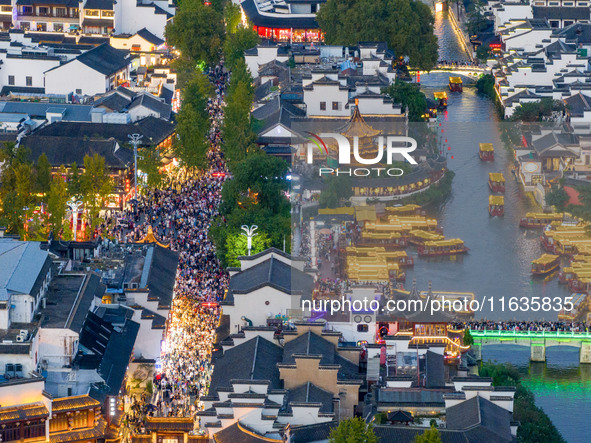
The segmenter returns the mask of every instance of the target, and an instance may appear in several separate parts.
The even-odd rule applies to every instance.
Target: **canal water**
[[[433,73],[421,76],[421,88],[429,98],[437,91],[448,91],[448,108],[439,118],[441,124],[438,128],[448,157],[448,167],[455,172],[451,197],[438,208],[434,209],[447,238],[461,238],[470,250],[468,254],[455,260],[449,258],[425,259],[415,257],[415,266],[407,274],[407,282],[416,277],[419,289],[426,289],[427,281],[432,281],[433,290],[474,292],[478,299],[495,300],[492,310],[489,301],[476,317],[486,319],[557,319],[557,312],[510,312],[506,303],[504,312],[497,301],[502,297],[565,297],[571,294],[556,278],[547,280],[531,277],[531,261],[542,254],[539,239],[540,231],[520,229],[518,223],[527,211],[536,210],[531,200],[518,185],[511,171],[513,154],[503,148],[500,138],[501,124],[494,106],[488,98],[477,94],[474,87],[465,87],[463,93],[449,93],[448,86],[449,73]],[[529,348],[504,346],[486,346],[483,350],[484,359],[513,363],[522,372],[525,382],[535,394],[537,404],[545,410],[568,442],[588,441],[588,418],[591,413],[591,368],[578,364],[578,348],[548,348],[546,364],[529,364]],[[458,37],[449,20],[447,11],[435,13],[435,32],[439,39],[439,59],[462,62],[469,60],[458,43]],[[490,217],[488,213],[488,172],[503,172],[506,182],[504,217]],[[481,162],[478,157],[478,145],[482,142],[494,143],[495,151],[495,162]]]

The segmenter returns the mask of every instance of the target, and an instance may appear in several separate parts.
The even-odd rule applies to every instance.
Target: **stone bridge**
[[[553,346],[565,346],[576,347],[580,349],[580,363],[591,363],[591,332],[551,331],[530,331],[496,330],[469,330],[474,340],[473,348],[478,360],[482,360],[482,347],[485,345],[509,344],[530,347],[530,360],[533,362],[544,362],[546,359],[546,348]]]

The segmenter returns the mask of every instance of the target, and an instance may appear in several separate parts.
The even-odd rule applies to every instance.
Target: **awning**
[[[114,22],[113,20],[105,19],[86,19],[86,17],[83,21],[83,26],[96,27],[112,27],[114,26]]]

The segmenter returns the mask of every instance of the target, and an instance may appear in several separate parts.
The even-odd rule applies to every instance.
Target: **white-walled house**
[[[45,72],[45,94],[65,94],[74,93],[78,95],[94,95],[104,93],[115,88],[120,85],[128,82],[131,60],[127,51],[116,49],[107,44],[103,44],[88,51],[70,61]]]
[[[5,87],[32,88],[44,88],[44,72],[59,66],[61,61],[60,57],[52,55],[19,53],[0,53],[0,60],[2,64],[2,68],[0,71],[0,86]]]
[[[288,315],[291,311],[300,310],[300,301],[311,297],[313,286],[312,277],[303,272],[303,261],[272,248],[252,256],[239,258],[241,264],[240,268],[228,268],[231,276],[229,288],[222,303],[224,314],[230,316],[230,333],[238,332],[242,326],[250,325],[258,326],[267,324],[267,319],[280,315]]]
[[[253,48],[245,51],[244,54],[246,65],[254,80],[258,77],[259,67],[275,60],[281,62],[287,62],[289,58],[286,47],[278,45],[269,41],[265,41],[265,43],[260,44]]]
[[[115,20],[115,30],[117,34],[134,34],[144,28],[159,38],[163,39],[166,25],[170,19],[174,16],[175,7],[172,1],[164,0],[140,0],[136,1],[117,1],[114,6]]]

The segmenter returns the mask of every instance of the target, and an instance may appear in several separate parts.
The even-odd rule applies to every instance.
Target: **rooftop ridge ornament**
[[[155,243],[159,246],[163,247],[164,248],[169,248],[170,244],[166,245],[158,241],[154,234],[153,229],[151,225],[148,225],[148,227],[146,235],[140,240],[136,243]]]

